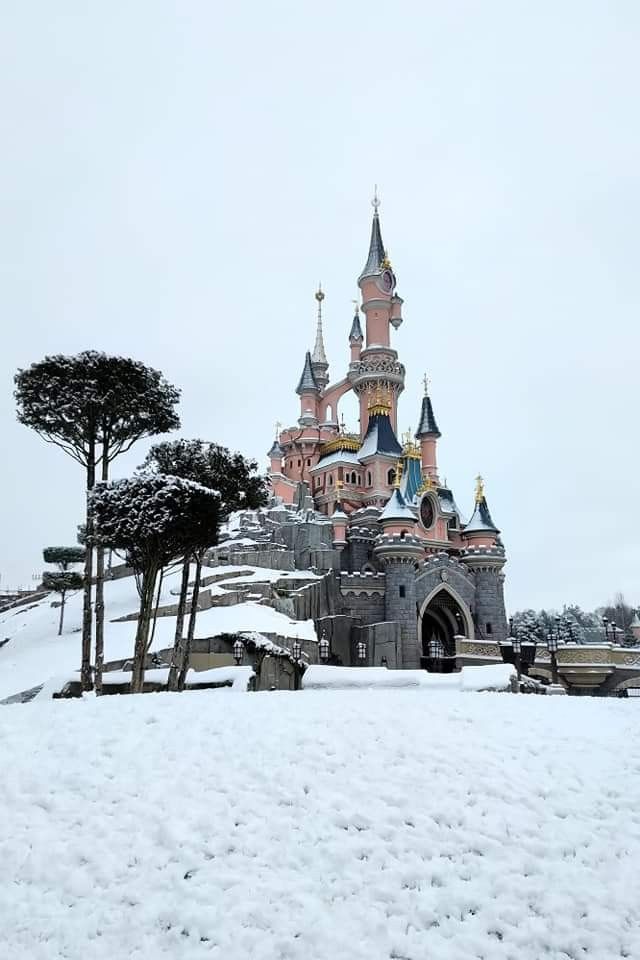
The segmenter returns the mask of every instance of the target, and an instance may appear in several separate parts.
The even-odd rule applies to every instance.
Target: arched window
[[[400,538],[401,540],[405,540],[407,532],[406,530],[402,530],[400,534]]]
[[[329,483],[329,485],[332,486],[333,484],[333,475],[331,474],[329,474],[329,479],[328,477]]]
[[[311,466],[311,459],[308,458],[306,462],[307,466]]]
[[[356,480],[356,475],[354,471],[351,476],[351,483],[355,485],[357,481]]]
[[[326,408],[325,409],[325,421],[328,422],[333,422],[333,413],[331,404],[328,404]]]
[[[292,469],[293,465],[293,461],[291,460],[290,459],[289,464],[290,469]]]
[[[393,469],[389,469],[387,477],[387,482],[389,486],[393,485],[395,478],[395,470]]]
[[[371,473],[369,470],[367,473],[367,485],[370,486],[372,485],[372,480]]]

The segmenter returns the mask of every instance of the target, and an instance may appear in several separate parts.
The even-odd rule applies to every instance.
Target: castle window
[[[306,466],[311,466],[311,459],[307,459],[306,464],[308,465]]]
[[[406,530],[402,530],[400,534],[400,539],[403,540],[406,538],[407,531]]]
[[[371,472],[367,472],[367,485],[370,486],[372,485],[372,481]]]
[[[301,465],[301,458],[300,460],[299,458],[297,464],[299,468]]]
[[[391,469],[389,469],[387,477],[387,481],[388,485],[393,485],[395,478],[395,470]]]
[[[406,594],[406,592],[405,585],[399,585],[399,597],[401,598],[405,598]]]
[[[333,476],[334,475],[330,474],[328,479],[329,485],[333,485]]]
[[[487,635],[491,635],[492,633],[492,623],[488,622],[486,624],[486,631]]]

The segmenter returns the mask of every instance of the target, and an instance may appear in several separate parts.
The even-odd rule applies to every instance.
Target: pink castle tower
[[[402,665],[417,666],[428,658],[436,636],[450,652],[456,635],[504,638],[507,630],[502,587],[505,552],[489,511],[482,482],[478,479],[473,515],[466,522],[438,468],[437,445],[440,435],[426,378],[415,438],[410,432],[398,440],[398,402],[405,385],[405,370],[391,339],[402,323],[402,299],[397,292],[397,279],[383,242],[376,192],[367,258],[358,279],[360,294],[348,334],[349,360],[345,375],[331,383],[323,336],[325,294],[320,287],[315,294],[317,310],[314,348],[306,352],[297,389],[301,407],[297,423],[279,431],[269,452],[273,496],[288,505],[308,505],[310,496],[316,511],[332,518],[332,542],[343,571],[385,574],[385,620],[402,624]],[[358,398],[359,422],[356,429],[347,430],[339,411],[341,399],[350,391]]]

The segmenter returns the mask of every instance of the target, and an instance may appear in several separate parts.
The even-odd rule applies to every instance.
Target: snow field
[[[417,689],[231,695],[225,691],[42,702],[2,710],[0,801],[0,909],[4,955],[21,960],[150,960],[164,957],[275,960],[608,960],[640,957],[640,915],[637,866],[640,855],[640,742],[635,704],[629,701],[440,692],[432,697]]]

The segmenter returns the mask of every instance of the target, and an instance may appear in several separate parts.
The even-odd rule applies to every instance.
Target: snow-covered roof
[[[482,497],[480,501],[476,502],[474,512],[469,522],[464,528],[464,533],[488,531],[495,533],[499,533],[498,529],[493,522],[487,505],[486,498]]]
[[[339,450],[323,458],[313,467],[308,470],[310,474],[317,473],[334,464],[345,464],[360,467],[361,465],[357,454],[351,451]]]
[[[416,518],[414,514],[406,503],[400,489],[395,487],[380,517],[380,521],[393,520],[398,520],[415,522]]]

